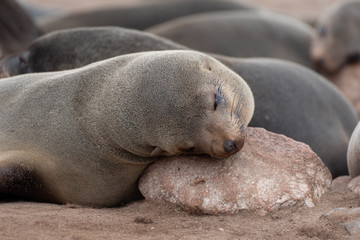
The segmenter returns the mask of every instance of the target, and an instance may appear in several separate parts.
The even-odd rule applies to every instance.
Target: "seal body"
[[[29,43],[41,34],[41,33],[31,18],[24,10],[15,0],[1,0],[0,5],[0,56],[4,56],[8,55],[21,51],[27,47]]]
[[[309,144],[331,171],[334,177],[347,174],[346,151],[351,134],[357,123],[356,114],[343,95],[321,76],[313,71],[287,61],[257,58],[251,59],[244,59],[213,55],[217,59],[237,73],[250,85],[256,102],[256,108],[250,125],[256,127],[263,127],[270,131],[288,136],[296,140]],[[10,61],[15,64],[7,64],[13,74],[25,66],[16,59],[24,58],[30,71],[54,71],[66,68],[74,68],[88,64],[88,58],[95,61],[141,49],[142,51],[170,49],[185,49],[187,48],[160,37],[134,30],[129,30],[121,28],[84,28],[73,30],[66,30],[44,36],[37,41],[24,53]],[[81,46],[85,49],[92,49],[96,46],[106,46],[108,47],[98,47],[96,52],[89,56],[87,51],[73,51],[75,42],[81,42]],[[56,56],[52,65],[51,59],[47,59],[46,55]],[[42,45],[48,49],[47,55],[42,54],[43,50]],[[108,42],[110,38],[115,38],[107,45],[102,41]],[[83,41],[83,39],[92,39],[95,41]],[[57,42],[62,43],[58,47]],[[65,40],[63,39],[72,39],[72,41]],[[111,34],[106,33],[108,30]]]
[[[311,55],[314,62],[320,70],[332,73],[337,71],[347,63],[356,62],[360,60],[360,1],[345,1],[340,3],[335,4],[325,11],[316,24],[317,30],[312,42]]]
[[[196,50],[243,58],[252,57],[267,57],[285,59],[299,63],[308,67],[312,67],[312,64],[309,51],[311,44],[311,39],[313,32],[312,28],[299,20],[284,15],[263,11],[223,11],[221,12],[212,12],[193,15],[175,19],[152,27],[146,30],[157,35],[167,38]]]
[[[129,53],[133,53],[147,51],[176,49],[183,50],[188,49],[181,45],[157,36],[153,34],[135,30],[117,27],[91,27],[89,28],[81,28],[61,30],[47,34],[37,39],[24,51],[16,55],[6,57],[0,61],[0,76],[13,76],[25,73],[66,70],[84,66],[91,63],[108,58]]]
[[[351,137],[348,148],[347,157],[349,172],[350,178],[354,178],[360,175],[360,123],[358,123],[356,127],[351,136]]]
[[[74,14],[63,16],[41,23],[40,26],[45,32],[49,32],[61,29],[67,29],[76,27],[105,26],[117,26],[137,29],[141,30],[168,20],[187,15],[203,12],[226,10],[232,10],[236,9],[241,10],[251,10],[256,8],[249,4],[237,1],[225,0],[227,1],[207,0],[199,0],[195,1],[191,0],[176,0],[174,1],[164,1],[140,4],[138,5],[107,9],[99,9],[92,11],[76,13]]]
[[[236,74],[214,59],[206,55],[191,51],[161,51],[126,55],[98,62],[79,69],[59,72],[31,74],[0,80],[0,195],[16,195],[60,203],[71,203],[99,207],[107,207],[131,201],[138,196],[137,180],[143,169],[158,158],[184,153],[191,154],[208,154],[217,158],[227,157],[239,151],[244,142],[245,129],[253,114],[254,106],[252,94],[246,83]]]
[[[283,134],[294,139],[308,144],[311,148],[322,160],[329,169],[334,177],[348,174],[346,155],[347,155],[347,148],[351,134],[358,121],[356,114],[353,108],[344,96],[326,79],[312,70],[290,62],[282,60],[266,59],[247,59],[246,61],[240,62],[236,61],[228,62],[227,65],[245,79],[251,88],[256,102],[256,108],[252,119],[249,126],[258,127],[262,127],[272,132]]]

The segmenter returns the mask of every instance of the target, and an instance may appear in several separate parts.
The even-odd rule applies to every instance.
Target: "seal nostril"
[[[349,55],[348,54],[347,61],[349,63],[357,63],[360,59],[360,54],[358,53],[353,53]]]
[[[237,148],[235,142],[231,140],[226,140],[223,145],[223,147],[226,153],[227,151],[227,153],[231,152]]]
[[[314,62],[316,66],[316,67],[321,68],[325,67],[324,66],[325,61],[324,60],[323,58],[317,58],[319,59],[315,59]]]

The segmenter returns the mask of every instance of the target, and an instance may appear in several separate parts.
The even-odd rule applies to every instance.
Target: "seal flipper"
[[[39,176],[32,170],[20,165],[8,164],[9,165],[0,165],[0,200],[4,200],[23,199],[37,201],[56,202],[53,196],[51,196],[50,192],[46,190]]]

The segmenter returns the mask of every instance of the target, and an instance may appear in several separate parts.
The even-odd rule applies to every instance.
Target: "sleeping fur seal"
[[[62,29],[66,29],[78,27],[103,26],[117,26],[142,30],[149,27],[178,17],[204,12],[224,10],[254,10],[257,8],[249,4],[238,1],[226,0],[222,1],[214,0],[176,0],[174,1],[161,1],[145,3],[132,6],[114,7],[107,9],[99,9],[91,11],[81,12],[63,16],[41,23],[40,27],[44,32],[49,32]]]
[[[0,77],[13,76],[26,73],[37,72],[57,71],[71,69],[83,66],[100,60],[125,54],[145,51],[177,49],[182,50],[188,49],[181,45],[149,33],[135,30],[117,27],[93,27],[91,28],[79,28],[55,31],[40,37],[32,42],[30,46],[24,51],[17,55],[9,56],[0,60]]]
[[[351,137],[348,148],[347,157],[349,172],[350,178],[354,178],[360,175],[360,122],[359,122],[356,127],[351,136]]]
[[[244,59],[227,57],[219,55],[213,56],[244,78],[251,87],[256,103],[256,108],[250,126],[261,127],[273,132],[283,134],[296,140],[307,143],[319,156],[331,171],[334,177],[347,174],[346,152],[350,136],[357,123],[357,118],[353,109],[343,95],[325,79],[315,72],[290,62],[271,59]],[[56,33],[46,35],[33,43],[26,52],[9,60],[5,61],[12,71],[6,70],[13,74],[18,74],[19,70],[36,71],[54,71],[78,67],[88,64],[88,59],[96,61],[138,50],[145,51],[171,49],[185,49],[187,48],[155,35],[138,31],[121,28],[105,27],[107,28],[86,28],[60,31]],[[73,51],[77,49],[97,49],[97,52]],[[47,49],[45,56],[42,45]],[[47,58],[46,55],[58,57]],[[93,39],[87,41],[82,39]]]
[[[145,30],[189,47],[193,49],[236,57],[248,58],[249,57],[267,57],[284,59],[296,62],[311,68],[312,64],[310,56],[310,49],[313,30],[311,27],[297,19],[285,15],[264,11],[223,11],[217,12],[202,13],[183,17],[168,21]]]
[[[343,1],[335,4],[325,11],[318,21],[317,26],[317,31],[313,39],[311,55],[314,62],[320,70],[321,70],[331,73],[338,71],[341,67],[348,63],[356,62],[360,60],[360,1]]]
[[[237,152],[243,146],[246,127],[252,116],[254,108],[253,96],[247,84],[235,73],[216,60],[206,55],[192,51],[160,51],[125,55],[94,63],[79,69],[48,73],[29,74],[0,80],[0,195],[18,195],[42,201],[50,201],[60,203],[72,203],[96,207],[110,207],[133,200],[137,195],[137,180],[145,167],[162,156],[169,156],[183,153],[200,154],[208,154],[216,158],[224,158]]]
[[[2,0],[0,3],[0,48],[4,55],[15,53],[24,50],[30,42],[43,33],[64,29],[87,26],[119,26],[137,29],[143,29],[162,22],[175,18],[196,13],[223,10],[255,10],[256,8],[250,4],[229,0],[224,1],[212,0],[181,0],[152,2],[130,6],[114,7],[107,9],[99,9],[85,12],[81,12],[67,15],[57,16],[57,12],[53,18],[48,17],[39,22],[34,20],[26,11],[13,0]]]

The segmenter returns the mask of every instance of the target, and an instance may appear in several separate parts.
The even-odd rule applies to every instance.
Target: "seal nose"
[[[350,63],[355,63],[359,62],[360,58],[360,54],[356,52],[356,53],[349,54],[347,57],[347,62]]]
[[[317,58],[313,60],[314,64],[316,67],[317,68],[321,70],[325,69],[324,68],[324,66],[325,62],[323,58]]]
[[[237,149],[237,147],[234,141],[230,140],[226,140],[223,144],[223,149],[224,147],[225,152],[230,153]]]
[[[241,150],[243,148],[245,141],[245,137],[246,136],[242,137],[241,138],[234,141],[227,139],[223,144],[223,148],[227,154],[229,156],[234,154]]]

